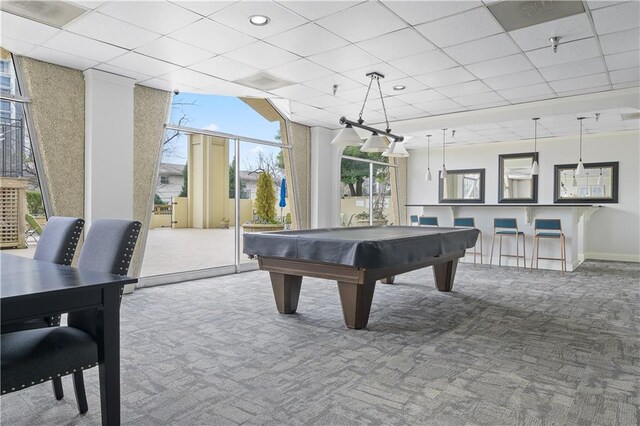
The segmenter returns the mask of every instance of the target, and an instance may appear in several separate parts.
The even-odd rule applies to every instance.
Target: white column
[[[319,127],[311,127],[311,228],[333,227],[339,225],[340,203],[340,151],[331,145],[334,134],[331,130]]]
[[[134,86],[135,80],[97,70],[91,69],[84,72],[85,80],[85,219],[89,227],[93,219],[104,218],[133,219],[133,131],[134,109]]]

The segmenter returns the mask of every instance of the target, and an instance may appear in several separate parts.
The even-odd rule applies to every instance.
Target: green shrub
[[[262,171],[259,175],[257,182],[255,205],[256,214],[260,223],[277,223],[276,218],[275,203],[276,205],[276,197],[273,183],[270,174]]]
[[[27,194],[27,205],[29,213],[35,216],[42,216],[45,214],[43,202],[41,193],[37,191],[27,191],[26,196]]]

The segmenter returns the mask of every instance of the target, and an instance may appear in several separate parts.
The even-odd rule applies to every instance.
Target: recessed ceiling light
[[[393,85],[393,90],[400,91],[405,89],[407,87],[404,85],[395,85],[394,87]]]
[[[267,25],[270,21],[270,18],[264,15],[254,15],[249,18],[249,22],[253,25],[258,26],[263,26]]]

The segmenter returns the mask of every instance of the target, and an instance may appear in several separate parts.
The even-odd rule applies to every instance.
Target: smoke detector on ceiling
[[[533,1],[503,1],[491,4],[487,6],[490,11],[506,31],[511,31],[551,21],[585,12],[584,6],[582,1],[566,1],[537,0]]]
[[[0,9],[5,12],[13,14],[24,18],[42,23],[53,27],[62,28],[69,23],[89,11],[88,10],[74,4],[62,1],[33,0],[29,1],[11,0],[5,0],[0,3]]]

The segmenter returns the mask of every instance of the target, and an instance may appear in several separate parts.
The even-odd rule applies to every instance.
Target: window
[[[160,176],[160,184],[165,184],[165,185],[170,183],[169,178],[169,176]]]

